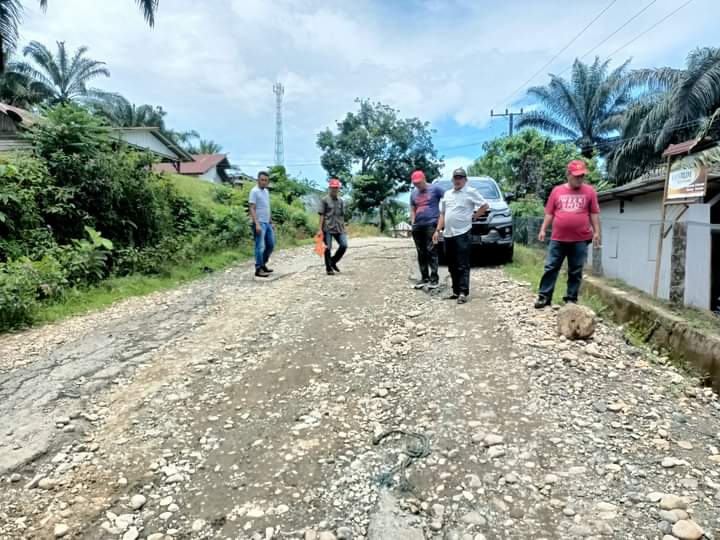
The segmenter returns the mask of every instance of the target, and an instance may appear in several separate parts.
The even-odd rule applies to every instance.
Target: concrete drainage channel
[[[676,358],[681,360],[700,374],[716,391],[720,392],[720,337],[709,332],[693,328],[682,318],[643,299],[638,295],[611,286],[600,279],[589,276],[584,279],[583,288],[585,294],[596,295],[611,311],[613,320],[621,324],[628,323],[642,329],[643,340],[652,346],[669,351]]]
[[[397,499],[387,490],[383,489],[379,494],[378,503],[374,512],[371,516],[368,531],[368,540],[424,540],[425,538],[420,523],[415,521],[412,516],[404,512],[399,506]]]

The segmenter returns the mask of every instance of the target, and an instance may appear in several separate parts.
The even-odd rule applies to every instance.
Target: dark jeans
[[[416,248],[419,267],[422,281],[430,281],[436,284],[439,280],[438,273],[438,255],[436,247],[432,240],[433,235],[436,229],[436,224],[422,225],[413,227],[412,235]]]
[[[539,292],[547,301],[551,302],[559,272],[565,259],[568,259],[568,271],[567,294],[564,298],[565,301],[577,301],[579,291],[582,280],[582,274],[588,251],[588,242],[584,241],[578,242],[562,242],[551,239],[542,278],[540,283]]]
[[[324,231],[324,242],[326,246],[326,249],[324,254],[326,269],[329,270],[340,261],[347,249],[348,244],[347,241],[347,236],[343,233],[331,233],[327,231]],[[333,256],[331,256],[332,243],[333,237],[338,243],[338,248]]]
[[[266,265],[273,251],[275,243],[273,228],[271,224],[267,223],[260,223],[261,231],[259,235],[253,222],[250,225],[254,240],[255,265],[256,270]]]
[[[448,264],[448,269],[452,279],[453,294],[469,294],[470,276],[470,256],[471,248],[470,231],[460,235],[444,239],[446,257]]]

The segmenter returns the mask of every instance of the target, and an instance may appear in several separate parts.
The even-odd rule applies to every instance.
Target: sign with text
[[[707,168],[702,166],[697,166],[693,167],[685,167],[672,170],[669,175],[666,196],[666,203],[683,202],[681,203],[699,202],[703,199],[706,193],[707,185]]]

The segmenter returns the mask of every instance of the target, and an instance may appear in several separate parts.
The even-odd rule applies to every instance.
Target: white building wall
[[[148,149],[154,152],[172,159],[176,158],[175,154],[163,143],[150,133],[146,131],[139,130],[137,131],[119,131],[118,133],[121,139],[128,143],[139,147]]]
[[[213,167],[208,171],[198,177],[208,182],[217,183],[222,183],[222,179],[218,172],[217,167]]]
[[[658,237],[662,212],[662,192],[657,192],[624,201],[624,212],[620,213],[621,201],[601,202],[601,220],[603,240],[602,261],[604,275],[609,278],[621,279],[628,284],[651,294],[654,282]],[[710,308],[710,232],[708,227],[688,223],[685,298],[686,304],[706,309]],[[672,247],[672,232],[663,240],[658,296],[664,299],[669,299],[671,251]],[[679,221],[709,223],[709,205],[692,205]],[[667,220],[673,219],[680,210],[681,206],[669,206]]]

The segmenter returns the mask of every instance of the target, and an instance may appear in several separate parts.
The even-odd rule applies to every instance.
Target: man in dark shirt
[[[421,278],[415,286],[416,289],[426,288],[431,289],[437,288],[439,284],[438,271],[438,256],[437,249],[433,241],[433,235],[436,229],[439,215],[439,203],[443,196],[443,191],[436,185],[427,183],[424,172],[416,169],[411,176],[411,180],[414,186],[410,198],[410,218],[412,226],[412,233],[417,252],[418,262],[420,268]]]
[[[347,248],[347,237],[345,233],[344,216],[344,203],[343,199],[339,197],[339,191],[341,184],[338,179],[331,179],[329,182],[329,191],[327,195],[321,199],[320,210],[319,228],[323,235],[326,248],[324,255],[327,275],[333,275],[341,270],[336,266],[343,256]],[[331,256],[332,243],[333,237],[338,243],[338,248],[333,256]]]

